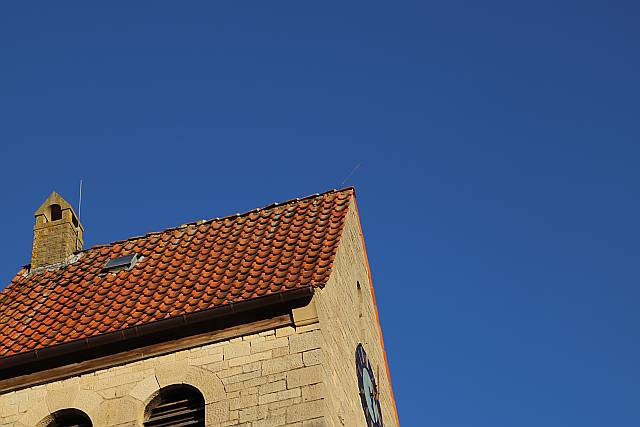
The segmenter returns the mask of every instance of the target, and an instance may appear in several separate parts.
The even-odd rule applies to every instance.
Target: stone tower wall
[[[327,392],[328,418],[331,426],[366,426],[362,405],[360,401],[355,362],[355,351],[358,343],[362,343],[376,375],[383,422],[385,426],[394,426],[398,424],[394,399],[389,379],[372,287],[370,283],[367,260],[354,198],[351,205],[332,274],[328,284],[314,296],[323,338],[324,361],[323,366]]]

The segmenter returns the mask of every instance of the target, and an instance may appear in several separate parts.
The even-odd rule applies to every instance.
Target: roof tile
[[[0,294],[0,358],[116,331],[151,322],[298,288],[323,286],[327,282],[336,253],[353,190],[349,188],[269,206],[242,214],[183,226],[85,250],[77,261],[65,267],[38,272],[23,268]],[[132,269],[103,274],[102,270],[106,261],[135,252],[143,257]]]

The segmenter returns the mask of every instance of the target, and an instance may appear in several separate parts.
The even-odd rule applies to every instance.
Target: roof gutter
[[[254,298],[240,302],[231,303],[192,313],[148,323],[104,334],[94,336],[75,341],[55,345],[48,347],[14,355],[0,358],[0,370],[61,357],[82,351],[90,350],[107,345],[171,330],[220,318],[284,304],[290,304],[310,298],[313,294],[315,287],[306,287]]]

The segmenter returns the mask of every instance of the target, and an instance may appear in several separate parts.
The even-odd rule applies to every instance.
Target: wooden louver
[[[180,385],[182,386],[172,386],[161,391],[159,396],[150,403],[147,411],[147,415],[144,427],[181,427],[185,426],[194,427],[204,427],[204,399],[201,393],[192,387]]]
[[[60,413],[54,414],[52,422],[47,427],[92,427],[92,424],[88,417],[79,411],[72,410],[70,411],[64,411]]]

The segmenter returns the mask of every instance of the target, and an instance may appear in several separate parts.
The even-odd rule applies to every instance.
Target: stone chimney
[[[46,200],[35,213],[34,237],[31,264],[31,269],[52,264],[60,263],[76,252],[82,250],[83,244],[83,228],[70,204],[57,193],[53,191]]]

